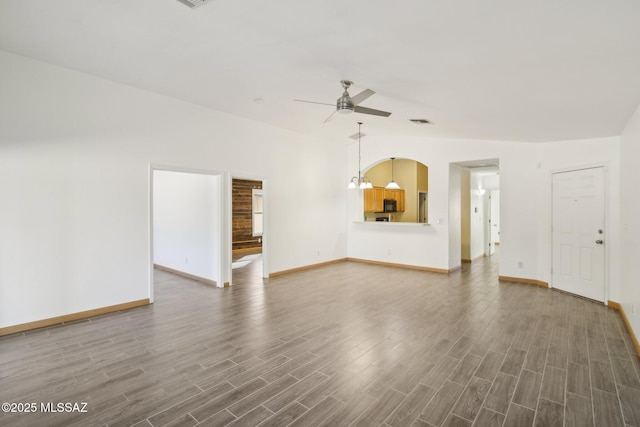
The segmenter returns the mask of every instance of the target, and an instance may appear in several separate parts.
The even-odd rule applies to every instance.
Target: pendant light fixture
[[[373,188],[371,181],[367,178],[361,175],[361,165],[360,167],[361,159],[361,128],[362,122],[358,122],[358,176],[352,177],[348,184],[348,189],[354,189],[358,188],[360,189]]]
[[[394,157],[391,158],[391,162],[392,174],[391,181],[384,187],[387,189],[400,189],[400,187],[396,181],[395,183],[394,176]]]

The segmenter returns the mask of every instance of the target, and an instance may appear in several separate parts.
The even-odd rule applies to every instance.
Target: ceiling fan
[[[342,96],[338,98],[335,105],[336,109],[324,122],[331,120],[336,112],[344,114],[355,112],[358,113],[387,117],[392,113],[360,106],[359,104],[371,96],[376,93],[373,90],[367,89],[352,97],[348,94],[348,89],[354,83],[347,80],[342,80],[341,83],[344,89]],[[293,101],[333,106],[335,104],[302,100],[297,99]]]

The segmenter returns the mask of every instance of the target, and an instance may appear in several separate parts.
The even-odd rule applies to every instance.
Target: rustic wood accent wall
[[[252,236],[252,189],[262,189],[262,182],[258,181],[237,179],[232,179],[232,250],[247,249],[252,249],[261,250],[262,246],[262,238]]]

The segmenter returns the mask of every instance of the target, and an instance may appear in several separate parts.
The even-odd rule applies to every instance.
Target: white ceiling
[[[367,134],[446,137],[524,141],[549,141],[619,135],[640,101],[640,0],[396,0],[268,0],[214,0],[194,10],[175,0],[6,0],[0,2],[0,48],[9,51],[277,126],[326,138],[345,138],[357,131],[356,120],[364,121]],[[323,123],[333,107],[293,102],[300,99],[332,103],[341,95],[340,79],[354,80],[353,96],[366,87],[378,92],[361,105],[394,113],[388,118],[359,115],[337,115],[330,123]],[[431,125],[415,125],[407,119],[427,118]]]

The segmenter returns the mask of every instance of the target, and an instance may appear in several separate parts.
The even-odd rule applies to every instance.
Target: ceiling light
[[[337,112],[343,114],[347,114],[352,113],[355,107],[349,96],[346,92],[344,93],[342,97],[337,100]]]
[[[391,159],[392,177],[391,181],[384,187],[387,189],[400,189],[400,187],[398,183],[394,181],[394,159],[396,159],[392,157]]]

